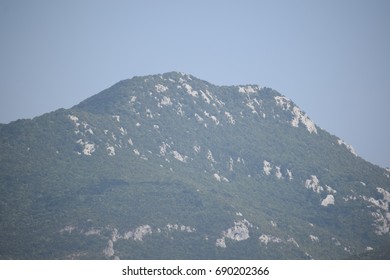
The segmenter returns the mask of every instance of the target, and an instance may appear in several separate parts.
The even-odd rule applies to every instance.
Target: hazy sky
[[[316,124],[353,145],[359,155],[372,162],[382,166],[390,166],[390,1],[344,1],[340,0],[330,1],[248,1],[244,0],[230,1],[195,0],[191,1],[108,1],[0,0],[0,123],[6,123],[22,118],[30,118],[60,108],[68,108],[112,85],[120,80],[137,76],[162,73],[170,71],[181,71],[218,85],[249,84],[272,87],[298,104]]]

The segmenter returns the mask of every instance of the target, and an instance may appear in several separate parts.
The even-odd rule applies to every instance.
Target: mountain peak
[[[121,111],[125,109],[124,103],[132,103],[131,99],[141,95],[140,97],[151,102],[158,102],[150,106],[162,107],[161,102],[170,102],[185,98],[193,100],[186,100],[202,107],[212,105],[217,111],[221,109],[226,105],[231,108],[237,106],[232,101],[236,101],[240,99],[252,113],[260,116],[265,119],[270,108],[274,113],[277,107],[290,115],[288,121],[293,127],[304,126],[311,133],[317,134],[317,130],[316,126],[304,112],[289,99],[283,96],[279,93],[269,88],[262,88],[256,85],[222,86],[218,86],[214,85],[190,75],[179,72],[170,72],[165,74],[137,77],[119,82],[110,88],[82,102],[75,107],[93,111],[99,108],[101,112],[113,112],[115,109]],[[175,104],[171,104],[173,108],[180,106],[180,102]],[[281,114],[277,114],[272,116],[279,118]],[[129,105],[126,110],[130,110]],[[264,107],[266,103],[268,108]],[[227,111],[226,114],[231,115]]]
[[[253,102],[250,95],[265,95],[280,96],[276,103],[280,104],[280,100],[287,100],[274,90],[266,88],[262,88],[256,85],[222,86],[217,86],[187,74],[179,72],[167,72],[169,73],[146,76],[138,76],[125,80],[121,81],[109,88],[85,100],[73,108],[80,108],[94,110],[98,108],[102,109],[102,112],[106,111],[110,105],[114,107],[125,100],[140,94],[144,97],[148,95],[152,96],[156,99],[158,95],[181,96],[180,98],[186,96],[193,99],[193,102],[203,101],[210,104],[210,100],[229,97],[233,94],[248,96],[249,108],[253,107]],[[217,100],[218,105],[222,105],[221,100]],[[255,98],[255,102],[259,104],[259,100]],[[289,106],[294,104],[288,100]],[[212,87],[213,92],[209,91]]]

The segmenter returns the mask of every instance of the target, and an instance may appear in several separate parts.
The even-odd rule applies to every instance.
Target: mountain
[[[317,126],[294,102],[272,89],[254,85],[234,86],[216,86],[187,74],[173,72],[160,75],[137,77],[122,81],[69,109],[62,109],[28,120],[20,120],[0,126],[0,259],[303,259],[390,259],[390,236],[390,171],[369,163],[357,155],[351,146]]]

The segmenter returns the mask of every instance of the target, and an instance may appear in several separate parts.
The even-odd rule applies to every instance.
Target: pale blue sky
[[[122,1],[110,0],[104,1],[0,0],[0,123],[6,123],[21,118],[29,118],[60,108],[68,108],[110,86],[120,80],[136,76],[176,71],[182,71],[218,85],[227,85],[251,83],[274,88],[294,101],[321,127],[350,143],[363,158],[382,166],[390,166],[390,1],[346,1],[339,0],[325,1],[249,1],[245,0],[229,1],[196,0],[190,1]]]

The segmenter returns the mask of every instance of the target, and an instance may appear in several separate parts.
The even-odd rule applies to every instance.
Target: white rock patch
[[[213,175],[216,180],[220,182],[229,182],[229,180],[223,176],[219,175],[218,173],[214,173]]]
[[[131,96],[129,103],[131,105],[133,105],[135,102],[137,98],[136,96]]]
[[[120,239],[122,239],[122,236],[118,233],[118,229],[114,228],[113,232],[112,230],[111,239],[114,243],[115,242]]]
[[[274,98],[275,100],[277,105],[281,107],[282,107],[283,110],[289,110],[291,106],[291,102],[290,99],[287,98],[283,96],[275,96]]]
[[[372,212],[371,214],[374,218],[375,223],[374,224],[374,225],[376,229],[375,233],[378,235],[383,235],[389,233],[390,229],[390,223],[389,225],[390,219],[390,214],[388,213],[385,215],[378,210],[376,212]]]
[[[326,198],[322,200],[321,205],[325,207],[327,207],[329,205],[333,205],[335,204],[335,200],[333,195],[329,194]]]
[[[379,190],[383,191],[384,193],[383,192],[384,199],[375,199],[372,197],[368,198],[365,196],[361,196],[362,199],[371,203],[375,206],[387,212],[389,207],[389,197],[387,196],[389,193],[384,190],[380,188],[377,188],[378,192],[382,193]]]
[[[115,156],[116,155],[115,150],[116,149],[112,146],[108,146],[107,149],[108,155],[111,156]]]
[[[182,155],[178,152],[177,151],[173,151],[173,155],[175,159],[184,163],[187,162],[187,156],[184,156]]]
[[[219,125],[219,121],[218,118],[213,115],[212,115],[206,111],[204,111],[204,115],[212,120],[213,120],[213,122],[217,125]]]
[[[158,93],[160,93],[164,92],[168,90],[168,87],[165,86],[160,84],[156,84],[158,85],[155,85],[155,88]]]
[[[223,107],[225,104],[224,102],[220,100],[212,93],[206,89],[205,95],[206,94],[209,98],[209,99],[213,101],[212,105],[215,107],[217,107],[218,104],[219,107]]]
[[[292,172],[288,169],[286,170],[288,178],[290,181],[293,180],[293,176]]]
[[[352,146],[353,145],[348,144],[344,141],[340,139],[337,140],[337,141],[339,145],[344,145],[353,155],[358,156],[355,150]]]
[[[357,196],[353,195],[348,195],[350,196],[343,196],[342,199],[346,202],[352,200],[353,201],[357,200]]]
[[[246,106],[250,108],[252,113],[254,114],[258,114],[254,106],[254,104],[253,100],[249,99],[248,100],[246,104]]]
[[[204,119],[199,115],[200,114],[195,113],[195,117],[198,123],[199,121],[199,123],[203,122]]]
[[[141,155],[140,159],[144,160],[148,160],[148,159],[145,155]]]
[[[154,116],[152,112],[148,107],[146,110],[146,114],[147,118],[155,119],[154,118]]]
[[[103,251],[103,252],[106,257],[110,257],[114,256],[115,252],[114,248],[114,244],[112,240],[109,240],[107,246]]]
[[[272,169],[271,165],[268,161],[264,160],[263,163],[263,170],[266,176],[267,174],[267,176],[270,175]]]
[[[188,94],[192,96],[193,97],[198,97],[198,95],[199,95],[197,91],[193,90],[191,86],[189,84],[185,83],[183,85],[185,88]]]
[[[313,235],[309,235],[310,238],[312,242],[319,242],[319,238],[318,237]]]
[[[72,115],[68,115],[68,118],[76,124],[77,124],[77,123],[79,120],[77,116]]]
[[[250,86],[239,86],[238,89],[239,93],[248,94],[252,93],[256,93],[258,89],[258,88]]]
[[[228,164],[228,168],[230,172],[233,172],[234,166],[234,161],[232,157],[230,157]]]
[[[167,106],[172,105],[172,101],[171,101],[170,97],[164,96],[163,97],[159,104],[158,103],[158,107]]]
[[[371,203],[371,205],[377,207],[376,211],[370,213],[374,217],[374,221],[373,226],[376,228],[375,233],[379,235],[383,235],[389,233],[390,231],[390,216],[389,209],[390,197],[390,193],[383,189],[378,187],[377,189],[378,193],[382,194],[383,198],[384,199],[376,199],[372,197],[368,198],[365,196],[358,196],[362,199],[367,202]]]
[[[262,234],[259,238],[260,242],[265,244],[266,246],[269,243],[281,243],[283,240],[277,237],[270,235]]]
[[[75,142],[83,146],[83,154],[89,156],[93,155],[92,154],[95,150],[95,144],[93,143],[85,142],[81,139],[80,139]]]
[[[277,179],[282,179],[283,178],[280,167],[276,166],[275,169],[276,167],[275,177],[276,175]]]
[[[76,130],[74,132],[75,134],[79,134],[80,133],[79,129],[80,123],[78,122],[79,120],[80,119],[76,116],[72,115],[68,115],[68,118],[73,122],[76,127]]]
[[[291,121],[291,125],[295,127],[298,127],[300,122],[305,125],[309,133],[313,133],[317,134],[317,131],[314,122],[311,121],[308,116],[301,111],[299,107],[295,106],[294,107],[292,112],[293,114],[293,118]]]
[[[202,90],[200,91],[203,99],[206,103],[210,104],[210,99]]]
[[[305,184],[305,188],[310,189],[311,189],[315,192],[319,193],[323,191],[324,190],[322,186],[320,186],[318,178],[314,175],[311,175],[311,178],[306,180]]]
[[[211,151],[209,150],[208,149],[207,155],[207,159],[213,163],[217,163],[216,162]]]
[[[166,228],[169,232],[178,231],[183,232],[192,233],[196,231],[196,229],[190,226],[188,226],[181,224],[168,224],[167,223]]]
[[[212,115],[211,118],[217,126],[218,124],[219,126],[219,121],[216,117]]]
[[[160,150],[160,154],[161,156],[165,156],[167,154],[167,150],[168,146],[170,149],[170,145],[164,142],[163,141],[162,145],[159,146]]]
[[[326,189],[328,193],[333,194],[337,193],[337,191],[330,187],[331,186],[325,185],[325,189]]]
[[[121,134],[123,135],[121,136],[127,135],[127,130],[122,127],[119,128]]]
[[[383,200],[387,202],[388,203],[390,203],[390,193],[383,189],[384,188],[379,188],[379,186],[377,189],[378,193],[382,194],[383,196]]]
[[[202,148],[198,145],[194,145],[193,148],[195,153],[198,154],[199,154],[199,153],[201,149]]]
[[[217,239],[215,244],[217,248],[218,247],[224,248],[228,247],[226,245],[225,238],[223,237],[218,239]]]
[[[81,123],[84,129],[84,132],[87,133],[91,134],[92,135],[94,134],[92,129],[89,124],[84,121]]]
[[[72,234],[72,231],[76,230],[76,227],[71,225],[67,225],[69,226],[66,226],[60,230],[60,233],[63,234],[65,232],[70,234],[71,232]]]
[[[176,111],[177,115],[181,116],[182,118],[184,115],[184,110],[182,109],[183,103],[182,105],[179,101],[177,108],[176,106]]]
[[[221,182],[221,176],[220,178],[219,174],[215,173],[213,175],[216,180],[220,182]]]
[[[133,234],[133,239],[137,241],[143,241],[143,238],[147,235],[148,235],[152,234],[152,230],[150,226],[148,225],[143,225],[136,228]]]
[[[245,219],[237,222],[234,222],[234,226],[222,232],[222,236],[221,238],[216,240],[216,246],[226,248],[225,238],[228,238],[236,241],[240,241],[245,240],[249,238],[249,227],[253,227],[254,226]]]
[[[234,126],[235,122],[235,121],[232,115],[233,114],[228,113],[230,112],[226,112],[224,113],[228,121],[228,123],[233,124]]]
[[[299,248],[300,246],[299,245],[294,238],[291,237],[286,241],[293,244],[297,247]]]

